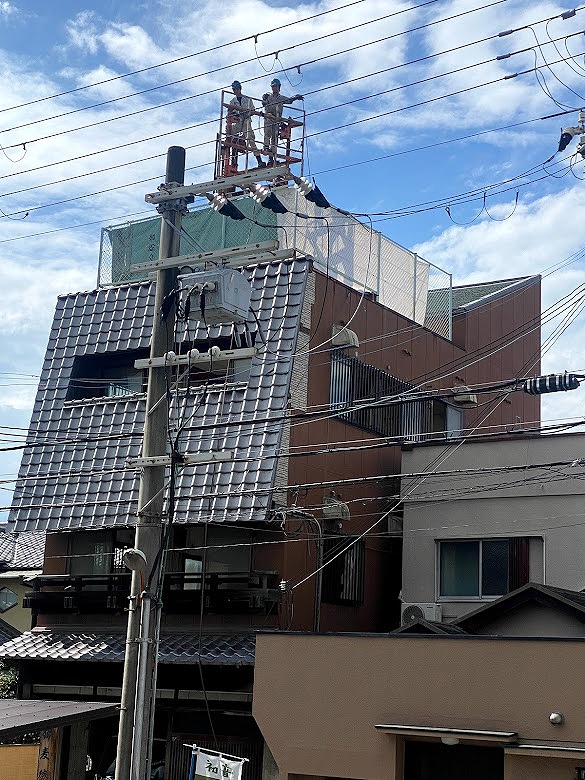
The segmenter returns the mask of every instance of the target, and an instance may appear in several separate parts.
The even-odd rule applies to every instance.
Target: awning
[[[374,727],[383,732],[397,735],[417,737],[430,737],[461,740],[491,742],[502,744],[517,742],[518,736],[517,732],[509,731],[497,731],[478,729],[461,729],[449,727],[442,727],[419,725],[393,724],[379,724]]]
[[[120,705],[114,704],[91,702],[24,700],[0,700],[0,739],[12,738],[31,731],[42,731],[79,722],[86,722],[117,714]]]

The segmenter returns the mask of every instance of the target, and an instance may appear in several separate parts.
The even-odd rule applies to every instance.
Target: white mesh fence
[[[279,188],[275,193],[290,212],[278,216],[278,237],[282,244],[312,256],[317,267],[356,289],[375,294],[380,303],[447,338],[451,337],[451,279],[450,275],[350,216],[318,208],[291,188]],[[298,218],[297,213],[306,213],[309,219]]]

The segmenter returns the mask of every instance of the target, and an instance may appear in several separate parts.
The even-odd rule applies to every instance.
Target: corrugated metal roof
[[[4,739],[31,731],[48,730],[59,726],[68,725],[78,722],[85,722],[114,715],[120,707],[115,704],[92,702],[21,700],[0,700],[0,736]]]
[[[46,535],[44,531],[36,531],[17,533],[6,530],[0,533],[0,571],[13,571],[42,570]]]
[[[530,276],[458,286],[452,286],[452,308],[454,312],[458,309],[466,308],[474,304],[478,304],[489,297],[510,292],[517,287],[532,283],[537,280],[539,276]],[[428,290],[427,307],[427,315],[435,313],[446,306],[446,288]]]
[[[29,446],[24,452],[10,516],[16,530],[68,530],[134,524],[139,481],[138,472],[124,470],[127,458],[140,456],[146,399],[141,394],[79,401],[66,400],[75,360],[82,356],[148,348],[151,337],[154,301],[154,283],[146,282],[59,297],[29,431]],[[191,389],[183,418],[189,421],[179,443],[182,451],[191,453],[235,449],[236,461],[182,469],[178,480],[175,522],[195,523],[210,515],[214,521],[264,521],[268,510],[280,443],[282,413],[287,405],[293,359],[310,261],[306,259],[260,266],[248,271],[252,289],[249,331],[260,329],[248,383],[220,388],[210,384],[204,394]],[[210,339],[231,335],[231,324],[210,327]],[[207,328],[191,323],[189,339],[207,339]],[[246,421],[256,416],[271,420],[253,425]],[[205,434],[192,429],[205,424]]]
[[[45,630],[33,630],[24,633],[16,638],[3,644],[0,648],[0,658],[38,660],[119,662],[124,660],[126,636],[121,633],[62,632]],[[251,634],[203,634],[201,640],[201,661],[203,665],[224,666],[250,666],[254,665],[255,647],[255,636]],[[159,648],[159,663],[170,663],[191,664],[199,662],[199,639],[197,634],[180,633],[161,636]]]

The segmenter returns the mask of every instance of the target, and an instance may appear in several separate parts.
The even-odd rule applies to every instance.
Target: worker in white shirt
[[[262,99],[265,114],[264,123],[264,153],[269,155],[269,165],[273,165],[277,150],[279,126],[282,119],[283,107],[298,100],[302,100],[303,96],[298,94],[290,98],[285,96],[280,93],[281,83],[278,78],[274,78],[271,82],[271,92],[263,94]]]
[[[245,142],[248,150],[252,151],[258,163],[258,167],[266,167],[266,163],[262,161],[256,142],[251,120],[252,115],[255,113],[255,108],[252,98],[242,94],[242,86],[240,82],[236,80],[231,84],[234,97],[230,102],[230,108],[228,111],[228,116],[231,120],[231,125],[230,134],[240,138]]]

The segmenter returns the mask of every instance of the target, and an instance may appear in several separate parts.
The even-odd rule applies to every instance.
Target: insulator
[[[563,373],[565,374],[554,374],[532,378],[525,381],[522,388],[524,392],[532,395],[536,395],[577,389],[580,385],[579,380],[575,374]]]
[[[304,177],[300,177],[299,179],[295,181],[295,188],[299,190],[305,196],[313,190],[313,184]]]

